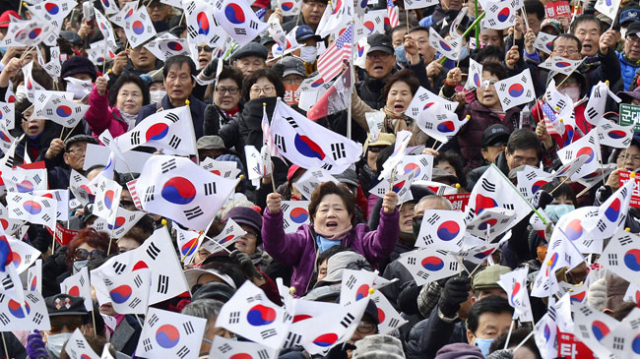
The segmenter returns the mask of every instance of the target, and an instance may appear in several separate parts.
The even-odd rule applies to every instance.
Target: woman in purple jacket
[[[306,292],[314,272],[317,254],[336,245],[352,248],[364,256],[375,268],[381,259],[387,258],[394,248],[399,234],[399,214],[396,208],[398,197],[396,193],[392,191],[386,194],[383,200],[379,225],[376,230],[370,231],[366,224],[362,223],[354,225],[355,198],[349,190],[332,182],[326,182],[316,188],[312,195],[309,207],[311,225],[301,225],[295,233],[285,234],[283,226],[283,212],[281,208],[282,196],[274,192],[267,196],[267,207],[264,211],[262,233],[264,249],[277,261],[294,267],[291,283],[296,289],[296,295],[301,296]]]

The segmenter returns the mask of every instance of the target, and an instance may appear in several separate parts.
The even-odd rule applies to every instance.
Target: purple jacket
[[[316,238],[311,233],[312,225],[301,225],[295,233],[285,234],[283,226],[283,211],[271,215],[267,207],[264,212],[264,223],[262,229],[262,235],[264,248],[274,259],[283,264],[293,266],[294,269],[290,284],[295,287],[297,296],[302,296],[306,291],[314,272],[317,254]],[[399,213],[397,209],[393,214],[386,214],[381,208],[379,227],[374,231],[370,231],[366,224],[357,224],[341,242],[342,246],[351,248],[363,255],[375,268],[381,259],[387,258],[394,249],[400,233],[399,224]]]
[[[89,96],[89,104],[90,106],[85,115],[85,120],[89,125],[92,132],[92,136],[96,138],[106,130],[108,129],[114,139],[128,131],[128,125],[123,121],[118,119],[121,117],[119,110],[115,107],[109,107],[108,98],[109,92],[107,91],[103,97],[99,95],[96,87],[95,86]]]

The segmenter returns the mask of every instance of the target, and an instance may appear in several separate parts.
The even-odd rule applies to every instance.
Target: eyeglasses
[[[638,155],[634,155],[632,156],[628,154],[624,154],[623,159],[625,161],[630,160],[634,162],[640,162],[640,156]]]
[[[258,234],[255,233],[250,231],[244,231],[246,232],[242,237],[252,238],[253,239],[257,239],[258,235]]]
[[[197,52],[205,51],[206,52],[212,52],[213,50],[213,48],[208,46],[198,46],[197,48]]]
[[[373,153],[377,153],[387,147],[385,146],[370,146],[369,148],[368,146],[368,150]]]
[[[128,207],[135,206],[135,203],[132,201],[125,200],[121,200],[120,202],[120,206],[125,208]]]
[[[83,324],[83,319],[80,317],[75,317],[65,316],[64,320],[57,319],[54,317],[50,317],[50,323],[51,327],[50,332],[57,333],[62,331],[65,326],[71,332],[72,332]]]
[[[214,90],[218,93],[218,94],[223,95],[225,92],[230,94],[231,95],[235,95],[238,93],[239,89],[238,87],[229,87],[227,88],[223,87],[219,87]],[[252,87],[252,91],[253,93],[253,89]]]
[[[386,59],[390,57],[392,55],[390,54],[385,52],[379,51],[375,51],[375,52],[367,54],[366,56],[367,58],[376,59]]]
[[[90,252],[88,250],[79,248],[75,250],[75,259],[77,260],[98,259],[105,258],[107,257],[107,253],[103,251],[98,250],[94,250]]]
[[[69,150],[68,150],[65,152],[72,154],[79,154],[86,153],[86,147],[85,149],[79,148],[74,148]]]
[[[573,55],[577,53],[578,53],[578,49],[569,47],[570,48],[561,47],[559,47],[553,50],[553,52],[557,54],[562,54],[566,52],[569,55]]]
[[[363,321],[361,321],[358,326],[357,329],[358,332],[362,334],[370,334],[374,332],[376,327],[375,324],[369,322]]]
[[[259,95],[262,91],[266,95],[272,94],[274,90],[275,92],[275,87],[273,86],[267,86],[263,88],[253,87],[252,87],[250,92],[254,95]]]

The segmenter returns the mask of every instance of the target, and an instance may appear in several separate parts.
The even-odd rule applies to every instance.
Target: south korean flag
[[[450,250],[460,250],[466,231],[465,218],[465,214],[459,211],[441,210],[426,210],[424,214],[416,242],[416,247],[423,248]]]
[[[161,215],[176,221],[185,227],[195,230],[205,230],[208,225],[229,196],[234,190],[239,180],[222,178],[203,169],[186,158],[157,155],[150,158],[146,162],[141,175],[136,182],[136,190],[142,202],[142,206],[145,211]]]
[[[281,209],[283,212],[283,225],[285,233],[295,233],[301,225],[308,224],[310,223],[310,216],[308,210],[309,205],[311,201],[282,201]]]
[[[215,336],[209,354],[209,358],[245,358],[268,359],[273,359],[277,357],[276,350],[268,348],[262,345],[250,342],[228,339],[219,336]]]
[[[107,231],[113,239],[119,239],[128,233],[130,229],[134,227],[140,219],[141,219],[147,214],[142,211],[131,211],[119,206],[115,216],[115,221],[111,224],[105,219],[101,218],[97,218],[92,225],[92,227],[99,231]]]
[[[148,40],[156,36],[156,31],[147,10],[145,6],[143,6],[136,11],[135,11],[131,17],[125,21],[125,27],[124,25],[125,34],[131,48],[135,48],[141,45]]]
[[[149,308],[136,351],[137,355],[142,357],[153,358],[170,357],[184,359],[197,359],[200,353],[198,349],[200,348],[207,324],[207,319],[161,310],[154,308]]]
[[[0,325],[2,325],[3,331],[22,330],[50,330],[51,327],[46,305],[41,293],[33,291],[25,291],[23,300],[19,300],[10,296],[5,293],[0,292]]]
[[[494,85],[502,106],[503,111],[507,111],[509,109],[519,105],[525,104],[534,100],[536,96],[530,71],[531,70],[527,69],[515,76],[496,82]]]
[[[27,194],[36,191],[47,191],[47,181],[48,177],[46,168],[27,169],[16,167],[15,169],[3,171],[0,174],[4,182],[7,192],[12,193],[22,193]]]
[[[584,156],[586,159],[582,166],[573,173],[570,178],[573,180],[579,179],[592,173],[597,171],[601,167],[602,159],[601,148],[599,142],[598,131],[597,129],[593,129],[583,137],[558,151],[558,156],[563,164],[567,164],[578,157]]]
[[[201,0],[184,1],[185,18],[187,29],[187,38],[189,42],[198,45],[205,44],[208,46],[216,48],[223,48],[226,40],[227,36],[220,28],[213,15],[215,9],[213,5],[209,2]]]
[[[9,218],[24,220],[37,224],[45,225],[53,230],[56,228],[57,204],[54,200],[47,198],[34,195],[19,193],[8,193],[7,196],[8,212]]]
[[[558,36],[545,33],[541,31],[538,34],[534,43],[534,47],[538,50],[543,52],[547,54],[551,54],[553,45],[553,40]]]
[[[443,38],[431,27],[429,30],[429,42],[431,46],[444,56],[452,60],[458,60],[460,55],[462,44],[461,39],[456,39],[446,40]]]
[[[310,201],[312,192],[320,185],[325,182],[332,182],[337,184],[341,183],[337,179],[322,169],[317,168],[307,170],[293,185],[302,195],[302,196]]]

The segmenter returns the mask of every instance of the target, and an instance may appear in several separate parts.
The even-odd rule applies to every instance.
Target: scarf
[[[137,114],[128,114],[123,111],[119,109],[118,108],[121,117],[127,125],[128,127],[128,131],[132,130],[135,127],[137,118]]]
[[[353,227],[352,225],[341,231],[336,233],[329,233],[321,231],[315,224],[314,226],[314,230],[318,235],[323,237],[327,239],[327,240],[336,241],[343,238]]]
[[[404,113],[398,114],[390,110],[385,107],[384,106],[382,110],[385,115],[384,124],[384,128],[390,131],[395,134],[397,132],[399,125],[399,120],[405,120],[405,121],[409,127],[410,123],[407,117]]]

